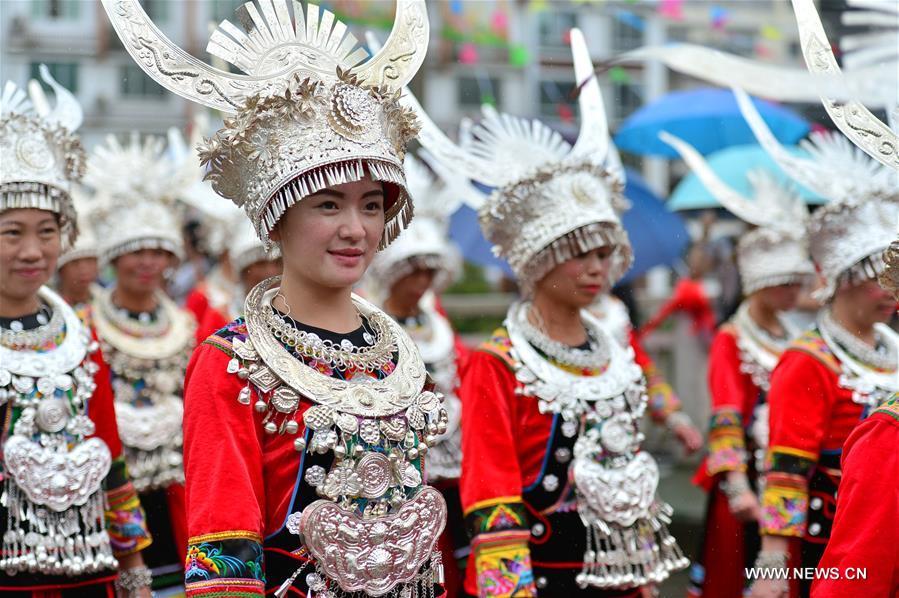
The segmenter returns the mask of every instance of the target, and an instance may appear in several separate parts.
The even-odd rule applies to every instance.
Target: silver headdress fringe
[[[369,173],[371,179],[393,186],[392,190],[386,189],[385,194],[391,203],[385,211],[385,230],[379,248],[382,249],[396,238],[413,218],[413,205],[406,190],[406,182],[403,169],[394,164],[373,159],[359,159],[335,163],[301,174],[279,188],[261,210],[261,227],[256,229],[267,250],[272,248],[272,243],[268,234],[288,209],[306,197],[326,188],[361,180]]]
[[[68,247],[75,243],[78,233],[77,218],[71,198],[68,193],[57,187],[35,182],[11,182],[0,185],[0,211],[15,209],[38,209],[58,213],[64,247]]]
[[[85,171],[86,157],[84,149],[74,131],[80,126],[83,116],[80,105],[71,93],[56,82],[45,65],[40,65],[41,78],[55,91],[56,105],[51,109],[43,90],[36,80],[29,81],[28,94],[11,82],[7,82],[0,97],[0,134],[3,140],[0,156],[0,210],[33,208],[55,212],[59,217],[64,250],[74,243],[78,233],[75,211],[70,193],[71,185],[81,179]]]
[[[610,273],[610,279],[615,280],[632,265],[633,258],[629,238],[623,228],[611,222],[596,222],[576,229],[556,239],[548,246],[538,252],[532,259],[527,262],[519,274],[519,282],[522,294],[528,296],[533,293],[535,285],[556,266],[589,251],[606,246],[614,248]]]

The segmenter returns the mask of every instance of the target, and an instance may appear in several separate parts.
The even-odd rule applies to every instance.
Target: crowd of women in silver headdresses
[[[406,87],[423,63],[430,34],[425,0],[399,0],[390,37],[366,42],[372,57],[331,11],[284,0],[255,0],[240,8],[241,28],[225,20],[212,33],[207,51],[231,67],[217,69],[187,54],[156,27],[137,0],[102,0],[114,30],[139,67],[168,90],[223,115],[221,129],[197,118],[189,135],[110,137],[87,154],[76,133],[83,115],[75,97],[41,68],[42,83],[6,84],[0,106],[0,411],[2,418],[0,591],[22,596],[148,596],[181,588],[190,596],[426,597],[645,596],[688,566],[691,597],[888,595],[898,590],[899,560],[882,548],[896,538],[898,341],[887,323],[896,313],[899,199],[898,134],[863,105],[884,98],[838,68],[811,0],[793,0],[810,72],[771,73],[769,96],[820,95],[840,132],[813,133],[802,157],[783,149],[744,90],[764,94],[763,66],[689,45],[641,55],[733,88],[741,111],[760,144],[784,173],[829,201],[811,214],[795,191],[764,171],[749,172],[753,198],[727,185],[689,142],[661,133],[723,207],[753,227],[739,239],[736,255],[745,300],[714,336],[709,353],[710,416],[706,453],[694,480],[709,492],[705,527],[697,549],[672,533],[674,510],[659,494],[660,466],[644,446],[647,417],[692,452],[702,447],[702,436],[635,336],[626,308],[609,293],[631,266],[634,251],[623,225],[625,171],[614,145],[587,40],[577,28],[569,32],[581,131],[572,144],[543,122],[484,107],[479,123],[461,122],[458,142],[443,133]],[[463,203],[477,211],[482,234],[511,269],[518,292],[501,325],[477,346],[462,341],[440,297],[459,276],[463,258],[449,237],[449,219]],[[864,582],[781,577],[775,572],[818,567],[868,567]],[[805,331],[784,315],[812,285],[822,308]],[[170,275],[198,247],[213,260],[213,268],[185,285]],[[191,247],[185,247],[184,219],[199,221]]]

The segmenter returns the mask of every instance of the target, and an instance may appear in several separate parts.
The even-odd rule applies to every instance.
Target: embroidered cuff
[[[193,537],[189,539],[187,555],[185,562],[185,588],[187,597],[200,596],[208,598],[212,596],[260,596],[264,594],[265,582],[263,563],[263,550],[261,538],[258,534],[246,531],[235,530]]]
[[[815,462],[815,456],[808,452],[786,447],[771,447],[768,454],[767,473],[765,477],[765,486],[762,499],[762,509],[761,534],[799,537],[804,536],[808,505],[808,480]]]
[[[141,551],[152,543],[152,538],[147,528],[145,514],[135,490],[128,477],[124,458],[120,457],[113,462],[105,480],[106,496],[108,505],[105,511],[105,525],[115,557],[121,557]]]
[[[473,548],[479,597],[502,598],[533,597],[537,596],[527,539],[527,532],[514,532],[510,534],[488,534],[492,538],[486,541],[480,537],[473,542]]]
[[[649,363],[642,369],[647,383],[648,407],[651,418],[658,423],[664,423],[671,414],[679,411],[683,408],[680,400],[671,386],[654,363]]]
[[[499,497],[471,505],[465,512],[465,524],[471,538],[475,538],[480,535],[518,530],[528,533],[528,519],[526,509],[520,497]]]
[[[746,471],[747,457],[741,415],[734,409],[722,409],[712,414],[710,418],[709,445],[709,454],[706,462],[708,474],[713,476],[719,473],[730,471]]]

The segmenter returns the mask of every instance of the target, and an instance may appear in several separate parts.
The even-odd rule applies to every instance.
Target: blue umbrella
[[[643,179],[634,171],[628,169],[625,195],[631,203],[631,208],[623,216],[623,225],[630,238],[636,261],[621,282],[626,282],[643,274],[653,267],[660,265],[670,265],[681,257],[690,239],[682,219],[666,209],[665,203],[653,193]],[[464,204],[451,218],[450,236],[460,247],[466,260],[479,265],[498,267],[512,278],[512,272],[507,263],[492,254],[491,245],[482,235],[475,211]]]
[[[632,205],[622,216],[622,223],[629,236],[634,254],[634,264],[621,281],[626,283],[644,274],[653,267],[672,265],[682,257],[690,241],[689,235],[682,219],[668,210],[664,202],[654,194],[642,177],[631,169],[626,169],[627,183],[625,189],[625,195]]]
[[[641,108],[622,123],[615,138],[616,145],[621,149],[635,154],[661,156],[673,158],[678,156],[677,152],[658,138],[658,134],[662,129],[688,142],[704,155],[732,146],[754,143],[755,137],[741,114],[732,91],[722,89],[700,88],[684,91],[672,92]],[[779,105],[763,100],[753,99],[755,105],[770,128],[781,143],[793,145],[810,131],[810,125],[795,113]]]
[[[706,158],[711,169],[728,185],[746,197],[753,197],[753,191],[746,175],[749,171],[759,169],[766,171],[785,184],[791,184],[808,204],[824,204],[824,199],[805,188],[795,185],[776,164],[760,145],[742,145],[721,150]],[[667,204],[668,209],[674,211],[720,207],[720,203],[711,194],[694,173],[690,173],[681,180],[672,193]],[[795,146],[786,149],[798,157],[807,157],[808,153]]]

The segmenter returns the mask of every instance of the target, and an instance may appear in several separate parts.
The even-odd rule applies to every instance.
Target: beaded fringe
[[[46,507],[34,504],[17,486],[11,476],[7,476],[0,502],[7,510],[6,531],[3,535],[3,557],[0,561],[0,568],[10,575],[18,573],[37,573],[74,576],[115,569],[117,562],[113,555],[104,521],[105,495],[101,488],[92,494],[83,505],[74,505],[63,512],[56,512]]]
[[[871,280],[876,280],[887,269],[883,257],[883,253],[879,251],[864,258],[852,266],[843,271],[835,280],[828,281],[825,286],[814,291],[811,296],[819,301],[826,302],[831,299],[838,288],[844,284],[852,286]]]
[[[183,259],[183,248],[171,240],[157,237],[146,237],[129,241],[107,248],[103,248],[100,254],[101,262],[101,266],[104,267],[109,264],[122,255],[147,249],[161,249],[170,252],[180,259]]]
[[[580,588],[593,587],[605,589],[642,586],[651,583],[658,583],[668,578],[671,572],[687,567],[689,562],[668,530],[673,510],[667,503],[657,502],[648,518],[637,520],[632,526],[625,528],[611,526],[600,520],[589,523],[587,531],[587,550],[582,571],[575,579]]]
[[[73,246],[78,233],[77,219],[72,200],[68,193],[57,187],[36,182],[26,181],[3,183],[0,189],[0,211],[15,209],[35,209],[44,210],[59,214],[64,249]]]
[[[413,213],[413,206],[406,190],[405,172],[399,167],[383,161],[361,159],[328,165],[299,175],[281,187],[273,196],[261,216],[265,234],[263,240],[266,249],[271,249],[272,242],[268,239],[268,234],[288,209],[303,199],[323,189],[363,179],[367,172],[373,180],[393,184],[399,188],[399,194],[395,204],[387,214],[384,234],[379,249],[389,245],[411,221]]]
[[[574,230],[560,237],[543,249],[523,267],[519,277],[523,293],[529,296],[533,291],[534,285],[556,266],[584,253],[603,246],[619,246],[619,252],[626,250],[623,256],[624,263],[619,264],[622,273],[630,266],[632,259],[629,248],[629,241],[625,232],[616,225],[608,223],[592,223]]]
[[[763,276],[741,277],[742,291],[745,297],[761,289],[783,285],[796,283],[803,284],[808,282],[813,276],[807,273],[791,272],[783,272],[785,273],[774,274]]]

